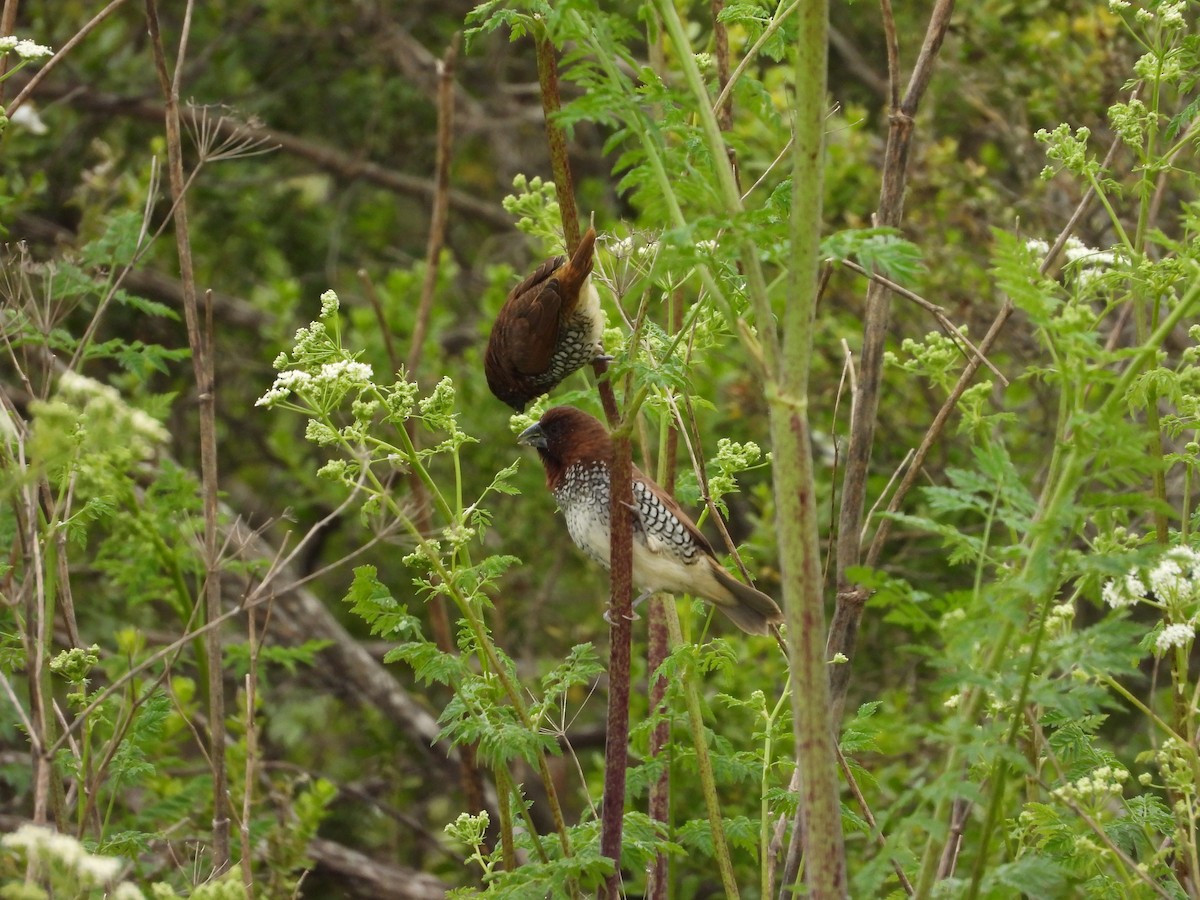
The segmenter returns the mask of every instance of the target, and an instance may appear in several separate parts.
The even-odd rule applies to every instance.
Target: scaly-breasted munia
[[[645,592],[687,593],[711,602],[744,631],[753,634],[768,634],[769,626],[784,621],[781,609],[769,596],[736,580],[718,563],[712,546],[676,501],[635,466],[632,477],[633,503],[632,577],[635,584]],[[546,411],[539,421],[522,432],[517,442],[536,447],[546,471],[547,483],[565,517],[569,533],[579,547],[607,568],[610,564],[610,470],[615,446],[603,423],[574,407],[560,406]]]
[[[601,339],[604,321],[597,292],[590,282],[596,233],[590,226],[571,257],[558,256],[546,261],[510,292],[493,325],[486,351],[484,364],[488,385],[496,397],[520,413],[532,399],[551,390],[567,377],[602,354]]]

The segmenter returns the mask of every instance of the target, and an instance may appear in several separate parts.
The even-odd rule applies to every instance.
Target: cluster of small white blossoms
[[[1106,583],[1102,590],[1102,599],[1109,606],[1116,609],[1132,606],[1145,597],[1147,590],[1137,570],[1133,569],[1128,573]]]
[[[1155,639],[1155,649],[1160,655],[1176,647],[1186,647],[1194,638],[1198,616],[1197,607],[1200,603],[1200,553],[1188,547],[1177,547],[1167,552],[1143,579],[1141,571],[1135,569],[1106,583],[1102,590],[1102,598],[1107,605],[1116,609],[1132,606],[1152,594],[1156,605],[1164,609],[1173,618],[1187,620],[1167,623]]]
[[[1157,637],[1155,643],[1156,650],[1162,654],[1175,647],[1185,647],[1193,639],[1196,627],[1192,624],[1184,624],[1176,623],[1166,625]]]
[[[64,400],[82,409],[85,414],[109,421],[116,427],[130,435],[144,456],[155,446],[169,443],[170,434],[164,425],[147,413],[126,403],[116,388],[68,369],[60,377],[56,394]]]
[[[286,370],[278,374],[271,388],[256,401],[256,406],[272,406],[284,400],[292,393],[316,393],[328,387],[339,387],[347,389],[364,386],[370,382],[373,376],[372,367],[368,364],[351,360],[340,360],[322,365],[318,373],[313,374],[299,370]]]
[[[1068,264],[1075,264],[1075,274],[1080,284],[1085,284],[1115,266],[1119,260],[1117,254],[1110,250],[1102,250],[1088,246],[1076,237],[1072,236],[1067,239],[1062,249],[1063,256]],[[1045,240],[1031,239],[1026,242],[1026,248],[1044,258],[1049,252],[1050,246]]]
[[[1124,782],[1128,780],[1130,773],[1121,767],[1102,766],[1075,781],[1055,789],[1052,793],[1056,798],[1080,801],[1095,801],[1109,796],[1122,794]]]
[[[31,863],[49,866],[58,866],[72,874],[84,886],[104,885],[116,878],[124,864],[121,859],[91,854],[79,841],[70,836],[42,826],[26,823],[0,840],[6,848],[24,851]],[[106,895],[114,900],[143,900],[144,895],[137,887],[127,882],[123,882]]]
[[[0,55],[5,55],[11,52],[24,59],[35,59],[49,56],[53,54],[53,50],[49,47],[27,39],[22,39],[10,35],[8,36],[0,36]]]

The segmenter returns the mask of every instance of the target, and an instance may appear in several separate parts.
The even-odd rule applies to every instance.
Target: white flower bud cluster
[[[1088,803],[1093,803],[1111,796],[1120,796],[1123,792],[1123,786],[1130,776],[1129,772],[1123,768],[1105,765],[1094,769],[1089,775],[1085,775],[1074,781],[1055,789],[1052,793],[1056,798]]]

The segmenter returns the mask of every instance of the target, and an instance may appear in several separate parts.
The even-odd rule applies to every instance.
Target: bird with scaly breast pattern
[[[645,592],[687,593],[712,603],[746,633],[768,635],[771,626],[783,622],[783,612],[771,597],[735,579],[718,563],[712,546],[675,500],[635,466],[632,475],[633,508],[632,579]],[[546,411],[539,421],[522,432],[517,442],[536,448],[544,466],[549,487],[563,513],[571,538],[584,552],[607,568],[610,564],[610,469],[613,458],[613,442],[603,423],[574,407],[560,406]]]
[[[488,386],[497,398],[519,412],[533,399],[551,390],[572,373],[603,355],[601,340],[604,322],[598,294],[590,280],[596,236],[594,228],[589,227],[572,256],[558,256],[546,261],[511,291],[494,322],[485,353],[484,365]]]

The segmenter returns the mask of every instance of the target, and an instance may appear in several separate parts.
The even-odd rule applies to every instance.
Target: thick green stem
[[[798,837],[804,849],[804,880],[811,897],[831,898],[847,896],[847,887],[829,680],[825,656],[826,632],[817,521],[819,513],[815,489],[807,397],[820,263],[826,90],[828,7],[825,0],[815,0],[800,11],[797,25],[791,227],[792,245],[788,299],[781,312],[782,326],[778,362],[766,387],[772,447],[777,536],[787,629],[796,751],[801,784]]]
[[[737,900],[739,894],[724,829],[711,759],[706,740],[695,665],[689,665],[685,674],[684,692],[702,792],[711,830],[714,855],[717,863],[725,895],[728,900]],[[667,602],[664,606],[672,649],[684,644],[678,614],[673,604]]]

